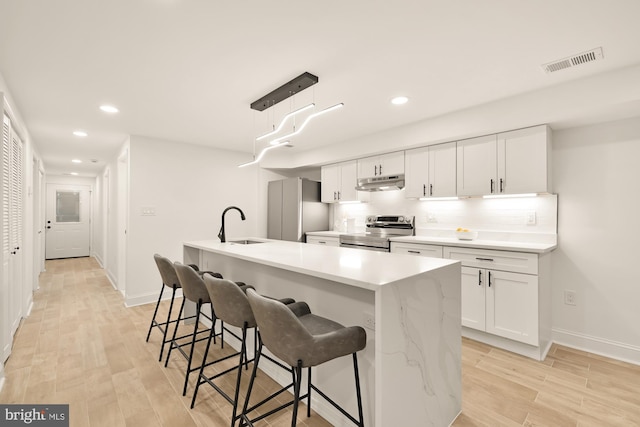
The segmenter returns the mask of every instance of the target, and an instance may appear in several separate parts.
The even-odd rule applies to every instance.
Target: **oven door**
[[[382,247],[378,246],[374,246],[364,243],[352,243],[340,242],[340,247],[351,248],[366,250],[373,251],[385,252],[389,252],[389,248]]]

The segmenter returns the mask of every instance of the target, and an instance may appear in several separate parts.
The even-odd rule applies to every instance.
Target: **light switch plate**
[[[526,215],[526,225],[536,225],[537,221],[537,216],[536,211],[528,211]]]

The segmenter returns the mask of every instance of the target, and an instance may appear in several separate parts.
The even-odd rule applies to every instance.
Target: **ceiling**
[[[640,24],[640,3],[636,0],[544,0],[532,1],[494,0],[362,0],[309,2],[302,0],[231,2],[204,0],[0,0],[0,71],[49,174],[75,172],[94,177],[115,155],[129,134],[253,153],[255,137],[273,128],[287,112],[313,101],[319,110],[343,101],[346,107],[311,121],[303,133],[291,140],[295,150],[302,151],[349,140],[470,107],[640,63]],[[250,103],[305,71],[319,76],[319,83],[261,113],[250,109]],[[548,74],[540,65],[599,47],[604,49],[604,60]],[[97,108],[106,103],[119,107],[120,113],[108,116]],[[405,106],[392,106],[389,101],[398,94],[411,98]],[[71,133],[80,128],[89,134],[81,139]],[[73,157],[84,161],[79,165],[71,164]]]

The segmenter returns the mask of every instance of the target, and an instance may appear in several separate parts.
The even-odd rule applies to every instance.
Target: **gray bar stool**
[[[231,281],[218,278],[205,274],[203,278],[215,311],[215,316],[226,324],[241,328],[242,332],[241,337],[228,330],[229,333],[241,342],[241,347],[240,351],[222,357],[206,364],[206,356],[203,360],[190,408],[194,407],[200,385],[207,383],[225,398],[233,407],[231,421],[231,427],[241,417],[238,413],[240,386],[243,366],[247,367],[254,359],[248,359],[246,343],[248,330],[254,328],[254,338],[257,324],[246,294],[247,289],[254,289],[250,286],[239,286]],[[237,372],[234,395],[230,396],[217,385],[214,380],[235,370]],[[208,376],[204,373],[206,367],[239,355],[238,365],[227,369],[212,376]],[[293,308],[297,304],[291,297],[277,300],[281,303]],[[209,353],[211,340],[208,341],[205,355]],[[286,369],[288,368],[265,355],[269,359]]]
[[[328,319],[312,314],[305,302],[294,311],[289,309],[283,304],[260,295],[252,289],[248,289],[246,293],[259,329],[259,340],[251,379],[242,413],[242,421],[240,425],[249,425],[293,404],[292,427],[296,426],[298,404],[300,400],[307,398],[307,417],[310,417],[311,407],[311,390],[315,391],[356,425],[360,427],[364,427],[361,393],[356,353],[366,347],[366,331],[360,326],[347,327]],[[355,418],[314,385],[311,380],[311,368],[339,357],[352,355],[355,379],[355,385],[358,409],[358,419]],[[274,355],[289,365],[293,374],[293,382],[257,404],[248,407],[251,393],[257,371],[263,343]],[[252,411],[293,385],[294,391],[294,400],[250,420],[248,414]],[[300,396],[302,368],[308,368],[308,387],[306,395]]]
[[[171,319],[175,297],[177,290],[181,288],[180,282],[175,272],[174,264],[169,259],[158,254],[154,254],[154,258],[162,280],[161,290],[148,331],[146,342],[148,342],[153,328],[156,327],[162,332],[163,336],[158,360],[161,361],[166,343],[170,342],[172,339],[167,339],[167,335],[169,328],[172,323],[176,323],[179,319]],[[166,320],[159,323],[156,319],[159,307],[160,306],[165,288],[172,288],[172,294],[168,314]],[[195,318],[195,316],[191,316],[181,320],[185,320]],[[189,265],[197,271],[198,267],[195,265]],[[179,339],[184,338],[184,336],[176,338]],[[207,272],[215,275],[216,273]]]
[[[195,371],[201,368],[198,366],[192,368],[193,355],[196,343],[208,339],[213,334],[213,338],[224,333],[224,324],[222,325],[221,332],[217,334],[210,332],[215,330],[216,320],[213,309],[211,317],[202,312],[202,307],[207,304],[211,305],[211,300],[205,286],[202,276],[195,269],[188,265],[184,265],[176,261],[173,265],[183,291],[184,297],[180,312],[173,334],[165,363],[165,367],[167,366],[173,349],[177,349],[187,360],[187,365],[183,390],[183,396],[186,395],[190,374]],[[195,324],[193,332],[191,335],[191,342],[180,343],[179,340],[187,336],[177,337],[179,324],[182,319],[185,299],[188,299],[196,304]],[[198,330],[200,315],[206,318],[212,322],[211,328]],[[190,344],[189,355],[184,351],[182,347]],[[208,333],[206,336],[199,338],[198,334]]]

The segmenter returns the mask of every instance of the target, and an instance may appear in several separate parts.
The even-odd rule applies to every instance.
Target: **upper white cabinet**
[[[440,144],[427,147],[409,150],[405,151],[405,198],[414,198],[456,196],[456,142]]]
[[[356,161],[350,161],[324,166],[321,169],[321,201],[327,203],[331,203],[343,201],[364,201],[368,200],[368,193],[359,192],[355,190],[357,183],[357,165]]]
[[[550,129],[545,125],[466,140],[457,142],[457,196],[473,196],[493,194],[514,194],[548,192],[550,188]]]
[[[358,166],[357,177],[358,179],[365,178],[403,174],[405,171],[405,155],[404,151],[400,151],[383,155],[364,158],[357,161]]]
[[[551,137],[549,128],[545,125],[497,134],[498,154],[498,177],[497,188],[500,193],[507,194],[536,193],[549,192],[551,188]]]

